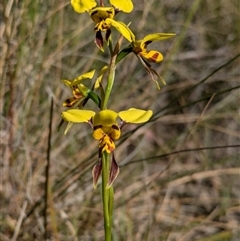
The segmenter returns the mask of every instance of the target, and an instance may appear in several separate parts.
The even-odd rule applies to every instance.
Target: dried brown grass
[[[117,111],[131,106],[153,109],[155,114],[152,122],[139,128],[130,125],[125,128],[123,138],[117,143],[116,158],[121,166],[121,172],[115,183],[114,241],[146,240],[151,241],[222,241],[237,240],[239,236],[239,217],[240,213],[239,198],[239,143],[239,58],[232,59],[239,54],[239,6],[237,1],[152,1],[135,2],[135,10],[133,15],[119,15],[123,21],[129,22],[139,38],[151,32],[178,32],[177,38],[154,45],[165,54],[165,60],[161,65],[154,66],[167,82],[167,86],[162,87],[161,91],[157,91],[154,84],[146,74],[134,56],[128,56],[126,60],[118,66],[116,82],[110,107]],[[6,1],[0,2],[1,20],[1,144],[1,177],[0,190],[1,218],[0,239],[4,241],[17,240],[23,241],[44,240],[44,189],[50,103],[51,96],[54,100],[53,127],[51,153],[50,179],[52,190],[52,201],[48,211],[48,224],[49,240],[81,240],[104,240],[101,198],[99,190],[93,190],[92,185],[91,169],[97,160],[97,143],[92,140],[90,131],[86,126],[75,125],[66,136],[57,131],[63,101],[70,94],[59,80],[66,78],[70,79],[93,68],[100,69],[107,60],[107,53],[100,54],[93,44],[93,26],[87,15],[75,14],[67,0],[55,1]],[[87,107],[92,108],[90,102]]]

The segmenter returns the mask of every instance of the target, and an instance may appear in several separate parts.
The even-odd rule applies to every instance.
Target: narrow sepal
[[[107,44],[108,45],[109,45],[109,41],[111,34],[111,29],[107,29],[105,37]]]
[[[106,188],[110,188],[114,181],[117,177],[120,171],[119,167],[115,159],[114,154],[113,152],[112,157],[112,158],[110,170],[109,180]]]
[[[100,175],[101,175],[102,169],[102,162],[101,157],[98,162],[93,168],[92,173],[93,179],[93,183],[94,189],[96,189],[98,180]]]
[[[104,52],[103,44],[103,40],[104,41],[102,36],[101,31],[97,31],[96,34],[95,41],[94,41],[97,47],[103,52]]]
[[[164,85],[166,84],[164,80],[162,80],[164,79],[160,77],[154,69],[152,69],[151,65],[145,60],[140,56],[138,54],[137,56],[145,69],[149,75],[150,75],[152,79],[156,84],[158,90],[160,90],[160,86],[158,82],[154,77],[154,74],[157,75],[158,78],[160,78]]]
[[[72,127],[73,123],[72,122],[68,122],[64,132],[64,134],[65,136],[71,127]]]

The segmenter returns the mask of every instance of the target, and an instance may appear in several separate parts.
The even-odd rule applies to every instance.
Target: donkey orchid
[[[150,110],[145,111],[140,109],[131,108],[128,110],[122,111],[118,113],[114,111],[106,109],[96,113],[90,110],[86,110],[72,109],[62,112],[62,118],[68,122],[77,123],[88,123],[93,130],[93,138],[99,141],[99,161],[94,167],[92,172],[93,176],[93,182],[95,188],[98,180],[102,170],[102,155],[104,152],[108,153],[112,153],[112,157],[109,178],[108,187],[110,187],[117,176],[119,172],[119,168],[115,160],[114,155],[115,145],[114,141],[118,140],[121,135],[121,130],[124,124],[131,123],[137,124],[147,122],[152,115],[152,111]],[[119,118],[120,121],[116,120]]]
[[[87,89],[81,82],[86,79],[92,79],[94,75],[95,71],[96,70],[92,70],[92,71],[85,73],[79,76],[73,80],[62,80],[63,83],[68,87],[72,89],[73,97],[71,97],[67,99],[63,102],[63,106],[67,107],[71,107],[78,103],[82,99],[84,99],[85,95],[85,93]]]
[[[115,28],[131,43],[134,38],[133,34],[126,24],[122,22],[113,20],[114,16],[120,11],[128,13],[132,11],[133,7],[131,0],[110,0],[112,7],[106,7],[102,6],[100,7],[96,7],[97,3],[93,0],[71,0],[71,4],[76,12],[81,13],[88,12],[91,18],[96,24],[94,28],[96,32],[96,36],[95,41],[96,45],[104,52],[103,45],[103,39],[101,31],[106,32],[106,38],[107,44],[112,31],[110,29],[112,25]]]

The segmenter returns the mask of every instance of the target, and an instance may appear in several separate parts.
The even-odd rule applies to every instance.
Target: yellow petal
[[[118,140],[120,137],[121,133],[120,128],[116,125],[112,125],[111,129],[112,128],[111,134],[110,132],[109,136],[110,136],[112,140]]]
[[[133,4],[131,0],[110,0],[110,2],[114,7],[119,9],[124,12],[129,13],[133,10]]]
[[[83,110],[75,109],[72,109],[62,112],[62,118],[67,121],[75,123],[79,123],[88,122],[95,114],[95,112],[90,110]]]
[[[144,110],[132,108],[131,108],[128,110],[119,112],[118,115],[121,119],[127,123],[135,123],[135,124],[139,123],[143,123],[148,121],[152,115],[154,113],[150,110],[146,111]]]
[[[97,127],[99,128],[94,129],[93,134],[92,134],[94,138],[94,139],[99,140],[103,138],[105,134],[101,128],[102,127]]]
[[[95,71],[96,70],[92,70],[92,71],[86,73],[79,76],[71,82],[72,87],[74,85],[78,85],[82,80],[87,79],[92,79],[94,75]]]
[[[83,13],[83,12],[91,10],[91,9],[97,5],[96,1],[94,0],[71,0],[71,4],[74,9],[74,11],[78,12],[79,13]]]
[[[161,62],[163,59],[163,57],[161,53],[157,51],[153,50],[146,52],[140,52],[139,54],[145,58],[149,61],[157,63]]]
[[[175,36],[177,34],[167,33],[153,33],[155,34],[150,34],[145,36],[142,41],[142,45],[146,45],[145,44],[147,45],[154,41],[158,41],[167,39]]]
[[[117,114],[117,113],[111,110],[103,110],[99,112],[93,117],[93,125],[96,126],[102,125],[103,126],[111,126],[115,124],[116,124]]]
[[[68,80],[62,80],[62,81],[66,86],[71,87],[71,85],[72,81]]]
[[[127,25],[126,25],[122,22],[116,21],[112,19],[108,18],[105,21],[107,25],[111,25],[117,29],[129,42],[133,42],[135,39],[135,37],[131,30],[129,29]]]

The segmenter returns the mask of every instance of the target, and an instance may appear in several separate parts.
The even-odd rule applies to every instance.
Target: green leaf
[[[94,92],[91,90],[89,90],[88,93],[88,99],[89,97],[92,101],[93,99],[93,101],[100,109],[101,104],[101,100],[99,96]]]
[[[132,52],[132,46],[129,46],[121,50],[119,54],[117,56],[116,60],[116,64],[119,62],[124,58],[130,53]]]

